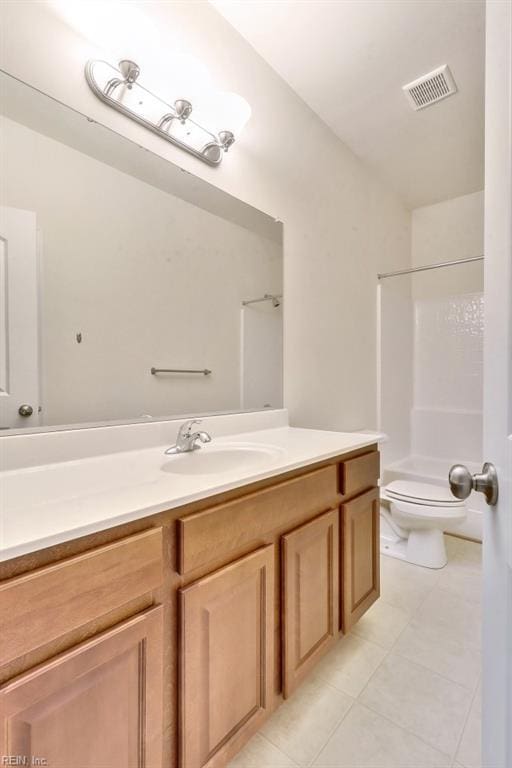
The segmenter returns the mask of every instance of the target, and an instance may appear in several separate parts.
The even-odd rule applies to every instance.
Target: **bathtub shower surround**
[[[446,486],[449,467],[460,460],[480,472],[482,460],[482,406],[484,298],[483,293],[483,260],[406,275],[382,281],[380,286],[381,338],[381,427],[391,439],[383,449],[384,483],[400,479]],[[475,258],[483,255],[483,193],[478,192],[412,211],[412,267]],[[457,530],[468,537],[480,538],[482,501],[473,493],[468,502],[467,519]]]
[[[459,295],[414,299],[407,286],[386,285],[382,285],[381,313],[381,355],[382,427],[390,436],[390,444],[386,448],[386,466],[411,456],[450,461],[460,457],[470,462],[481,462],[484,298],[482,291]],[[409,282],[407,277],[400,280]]]
[[[461,461],[475,472],[480,471],[482,460],[482,397],[484,298],[481,291],[468,294],[416,299],[394,306],[394,320],[383,324],[383,331],[387,333],[392,322],[396,325],[412,316],[415,320],[409,337],[402,331],[409,344],[394,350],[395,370],[399,370],[397,362],[402,355],[403,375],[397,390],[405,389],[405,397],[399,398],[392,387],[391,371],[384,355],[391,342],[383,343],[383,414],[382,427],[390,437],[390,445],[385,447],[383,483],[402,480],[446,486],[450,465]],[[481,497],[473,492],[468,500],[466,520],[461,524],[445,526],[445,530],[479,539],[482,535],[481,515],[485,506]]]
[[[482,399],[484,298],[482,292],[457,296],[449,296],[438,299],[417,300],[414,304],[415,325],[414,340],[414,392],[411,419],[411,447],[413,455],[430,456],[451,460],[456,457],[475,462],[481,461],[482,441]]]
[[[448,464],[458,461],[482,462],[482,376],[484,307],[483,290],[483,261],[413,275],[410,288],[414,314],[413,381],[411,422],[411,455],[442,459]],[[412,266],[475,257],[483,255],[483,192],[476,192],[412,211]],[[446,478],[447,469],[441,474],[444,482]]]

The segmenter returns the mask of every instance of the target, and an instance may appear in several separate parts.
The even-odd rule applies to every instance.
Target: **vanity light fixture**
[[[248,103],[235,93],[219,93],[208,99],[208,104],[198,105],[201,121],[193,119],[194,105],[187,98],[179,98],[171,105],[147,89],[139,83],[140,67],[132,60],[122,59],[117,68],[105,61],[91,59],[85,66],[85,76],[88,84],[96,96],[113,108],[146,127],[163,138],[212,166],[219,165],[223,156],[239,136],[251,113]],[[219,125],[206,128],[203,124],[205,119]]]

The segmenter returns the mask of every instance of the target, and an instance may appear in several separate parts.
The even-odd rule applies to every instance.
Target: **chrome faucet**
[[[211,437],[206,431],[198,431],[192,432],[192,426],[195,424],[200,424],[202,420],[190,420],[181,425],[177,437],[176,444],[164,451],[166,455],[193,451],[201,447],[196,443],[198,442],[207,443],[211,441]]]

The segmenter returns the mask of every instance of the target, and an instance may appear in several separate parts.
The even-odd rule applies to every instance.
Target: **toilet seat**
[[[395,531],[402,539],[403,543],[401,557],[409,562],[431,568],[443,568],[447,561],[447,557],[443,531],[446,526],[463,521],[467,514],[465,502],[454,497],[447,487],[405,480],[394,480],[381,490],[381,498],[390,504],[390,519],[395,525]]]
[[[421,503],[414,503],[396,498],[388,497],[396,510],[413,518],[429,518],[433,520],[443,519],[447,523],[464,519],[466,516],[466,510],[464,504],[452,505],[436,505]]]
[[[409,505],[414,505],[426,507],[456,508],[465,506],[464,501],[458,499],[453,496],[448,488],[414,481],[399,480],[395,480],[383,488],[383,498],[403,502]]]

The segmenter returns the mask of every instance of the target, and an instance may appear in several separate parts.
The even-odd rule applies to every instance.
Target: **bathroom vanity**
[[[3,330],[9,349],[24,351],[0,362],[0,380],[13,383],[2,400],[0,458],[0,761],[62,768],[219,768],[226,764],[311,671],[321,656],[353,626],[379,595],[378,435],[290,429],[283,404],[283,226],[276,216],[261,212],[87,117],[4,73],[1,77],[6,180],[0,211],[2,235],[17,269],[8,269],[9,319]],[[175,414],[224,414],[203,419],[214,440],[196,451],[166,457],[163,452],[180,438]]]
[[[0,733],[0,754],[43,758],[51,768],[124,768],[130,766],[197,768],[226,765],[285,698],[290,697],[326,650],[343,637],[379,596],[379,516],[378,499],[379,455],[374,437],[339,433],[339,445],[351,446],[336,453],[336,433],[288,429],[266,431],[280,433],[281,445],[317,439],[317,459],[293,462],[282,457],[252,483],[248,472],[238,485],[184,504],[172,500],[169,509],[137,517],[118,525],[98,523],[96,532],[81,536],[60,531],[61,542],[41,549],[33,542],[30,551],[0,563],[0,601],[2,610],[0,711],[4,721]]]

